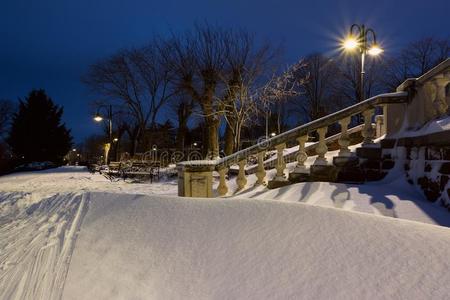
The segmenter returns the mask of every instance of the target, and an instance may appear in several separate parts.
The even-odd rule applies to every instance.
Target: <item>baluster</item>
[[[449,107],[449,104],[447,103],[446,96],[446,87],[449,82],[450,82],[450,79],[447,75],[447,77],[443,74],[436,76],[433,80],[433,82],[436,88],[436,95],[434,100],[433,105],[438,115],[439,116],[440,116],[446,113]]]
[[[296,140],[298,141],[299,147],[298,153],[297,156],[297,164],[293,172],[296,173],[300,173],[303,171],[305,171],[305,166],[304,164],[307,159],[307,154],[305,150],[305,143],[306,143],[308,139],[308,135],[303,136],[299,137]]]
[[[277,158],[276,171],[277,169],[276,178],[275,176],[274,180],[281,180],[283,181],[287,179],[285,179],[284,169],[286,168],[286,164],[284,160],[283,152],[286,147],[286,144],[284,143],[280,144],[275,146],[275,147],[277,151]]]
[[[256,173],[257,181],[255,185],[259,185],[264,184],[264,179],[266,175],[266,172],[264,167],[264,163],[265,151],[261,152],[260,152],[257,154],[258,164]]]
[[[323,128],[316,129],[319,136],[319,142],[316,148],[317,157],[314,163],[316,165],[327,165],[327,161],[325,157],[326,152],[327,154],[328,148],[325,141],[325,136],[327,132],[327,127],[323,127]]]
[[[219,184],[218,188],[218,192],[220,196],[223,196],[227,194],[228,190],[228,188],[226,182],[226,175],[228,171],[228,169],[227,167],[223,167],[219,169],[218,172],[220,176]]]
[[[377,115],[375,116],[376,130],[375,137],[377,138],[381,137],[385,133],[383,129],[384,123],[384,116],[382,115]]]
[[[350,143],[350,140],[348,132],[348,126],[350,122],[351,118],[347,117],[339,121],[339,123],[341,127],[341,134],[339,138],[338,143],[340,146],[339,156],[344,156],[346,157],[351,155],[351,153],[348,147]]]
[[[372,125],[372,117],[374,113],[375,110],[373,108],[367,110],[362,113],[364,118],[364,126],[362,130],[362,135],[364,139],[363,141],[363,145],[366,145],[373,144],[374,131]]]
[[[245,171],[246,159],[243,159],[238,162],[239,167],[239,171],[236,181],[238,187],[237,189],[238,191],[244,188],[247,182],[247,180],[245,176]]]

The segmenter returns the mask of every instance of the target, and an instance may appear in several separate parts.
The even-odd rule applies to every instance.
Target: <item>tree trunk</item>
[[[213,116],[208,116],[205,121],[207,127],[208,135],[208,136],[207,159],[215,159],[219,158],[219,139],[218,135],[219,121]]]
[[[177,149],[180,151],[184,151],[186,137],[187,129],[184,125],[179,125],[176,138]]]
[[[227,156],[232,154],[235,148],[235,142],[234,138],[233,131],[231,128],[230,124],[227,123],[226,126],[225,130],[224,143],[225,141],[224,150],[226,156],[227,154]]]

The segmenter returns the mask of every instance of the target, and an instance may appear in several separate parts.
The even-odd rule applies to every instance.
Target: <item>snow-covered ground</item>
[[[177,189],[176,180],[139,184],[120,181],[112,182],[100,175],[88,173],[84,168],[65,168],[37,172],[19,173],[0,177],[0,299],[143,299],[249,299],[284,298],[324,299],[373,298],[444,299],[450,294],[450,228],[425,223],[450,226],[450,213],[425,201],[420,194],[401,177],[393,175],[380,184],[351,185],[327,183],[302,183],[271,191],[261,187],[252,188],[253,175],[249,176],[248,190],[220,199],[190,199],[176,197]]]

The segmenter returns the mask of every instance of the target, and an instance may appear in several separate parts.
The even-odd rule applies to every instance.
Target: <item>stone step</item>
[[[381,148],[388,149],[392,149],[394,148],[396,143],[396,139],[384,139],[380,141]]]
[[[367,159],[362,161],[361,160],[360,165],[361,169],[371,169],[380,170],[381,168],[381,164],[382,164],[381,160],[377,159]]]
[[[311,176],[310,175],[309,173],[300,173],[292,172],[288,174],[290,175],[289,176],[288,180],[292,183],[306,182],[310,181]]]
[[[382,148],[376,147],[361,147],[356,149],[356,154],[359,158],[372,159],[381,159],[382,153]]]
[[[341,170],[337,172],[337,177],[336,181],[338,182],[355,183],[361,183],[365,181],[365,176],[363,172],[360,168],[347,168]]]
[[[387,174],[387,172],[385,171],[375,170],[371,169],[368,169],[364,170],[364,176],[367,182],[368,181],[377,181],[383,179]]]
[[[383,160],[382,165],[381,169],[382,168],[384,170],[388,170],[392,169],[395,165],[395,161],[390,159],[385,159],[387,160]]]
[[[310,180],[313,181],[334,182],[336,181],[337,173],[337,169],[335,166],[331,165],[312,165],[310,168]]]

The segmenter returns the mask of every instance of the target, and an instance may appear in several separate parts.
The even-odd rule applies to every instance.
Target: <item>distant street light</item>
[[[94,118],[95,121],[97,122],[101,122],[103,119],[104,118],[99,115],[97,113]]]
[[[118,138],[114,138],[113,141],[114,142],[118,142]]]
[[[109,127],[108,125],[109,137],[109,142],[111,147],[113,141],[112,132],[112,115],[113,117],[112,110],[112,105],[107,105],[109,106],[104,105],[100,105],[102,106],[99,106],[95,115],[93,119],[97,122],[100,122],[104,120],[104,118],[100,113],[100,109],[107,109],[107,115],[106,119],[108,120]],[[108,151],[108,156],[106,159],[107,164],[110,161],[109,156],[110,156]]]
[[[271,137],[273,137],[277,135],[275,134],[277,133],[273,132],[271,133]]]
[[[372,56],[376,56],[381,54],[384,50],[376,43],[376,36],[374,30],[370,28],[367,28],[363,25],[353,24],[350,29],[349,36],[344,40],[342,45],[344,49],[350,51],[358,48],[361,54],[361,69],[359,89],[360,91],[360,101],[364,101],[364,69],[365,55],[368,54]],[[371,35],[371,39],[369,41],[369,35]]]

